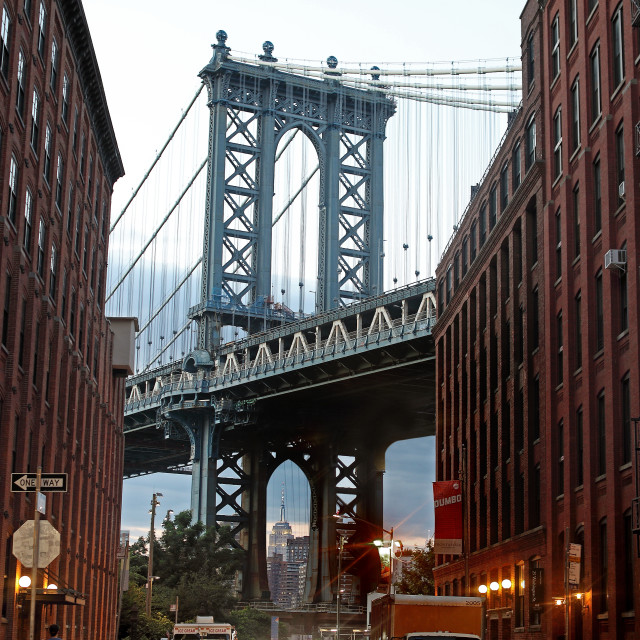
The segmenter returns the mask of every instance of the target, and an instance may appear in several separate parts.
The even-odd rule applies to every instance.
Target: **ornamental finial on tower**
[[[326,61],[327,65],[330,70],[325,72],[326,75],[330,75],[337,76],[342,75],[341,73],[335,70],[338,65],[338,59],[334,56],[329,56]]]
[[[276,62],[279,60],[273,56],[274,46],[272,42],[267,40],[263,44],[262,46],[264,54],[258,56],[260,60],[268,62]]]
[[[226,58],[229,53],[230,53],[231,49],[225,45],[228,37],[226,31],[222,30],[218,30],[216,34],[217,43],[212,45],[211,45],[214,51],[214,58],[219,53],[221,58]]]

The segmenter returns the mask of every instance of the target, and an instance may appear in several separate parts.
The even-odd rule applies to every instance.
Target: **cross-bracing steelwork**
[[[398,440],[433,432],[433,347],[430,335],[435,313],[431,280],[383,293],[385,251],[383,141],[399,97],[468,109],[509,111],[514,101],[469,96],[468,91],[514,91],[518,85],[486,82],[491,73],[513,74],[517,65],[484,65],[480,72],[456,67],[456,77],[478,72],[484,79],[450,88],[439,76],[453,73],[430,68],[397,72],[384,68],[340,68],[334,57],[323,68],[278,61],[269,42],[256,60],[233,57],[220,30],[210,63],[199,73],[208,93],[209,130],[207,160],[196,162],[195,172],[132,263],[122,270],[109,296],[119,295],[136,265],[153,249],[160,232],[195,184],[205,192],[202,256],[190,259],[185,275],[176,275],[173,294],[150,295],[153,310],[140,326],[138,349],[145,338],[152,348],[151,328],[193,276],[200,276],[199,299],[190,303],[189,320],[166,337],[161,328],[159,352],[127,384],[125,473],[131,475],[159,471],[192,472],[192,515],[210,525],[229,524],[247,554],[241,592],[246,599],[267,599],[265,532],[267,482],[281,462],[292,459],[304,473],[311,489],[310,552],[305,594],[306,602],[327,603],[336,599],[336,511],[355,521],[354,541],[382,531],[382,480],[386,447]],[[317,174],[317,260],[312,314],[306,311],[301,276],[299,312],[274,302],[274,227]],[[310,140],[318,161],[280,211],[273,206],[277,161],[296,134]],[[376,585],[376,568],[353,551],[350,570],[361,596]],[[195,324],[196,328],[179,358],[152,370]],[[225,342],[226,326],[247,336]],[[402,243],[406,281],[408,239]]]

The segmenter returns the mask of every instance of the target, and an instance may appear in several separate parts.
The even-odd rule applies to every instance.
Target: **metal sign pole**
[[[35,640],[35,621],[37,585],[37,581],[39,553],[39,543],[40,539],[39,532],[39,528],[40,513],[38,509],[38,498],[41,486],[41,466],[38,466],[36,480],[36,492],[34,498],[35,503],[34,518],[33,548],[32,565],[31,590],[30,617],[29,636],[29,640]]]

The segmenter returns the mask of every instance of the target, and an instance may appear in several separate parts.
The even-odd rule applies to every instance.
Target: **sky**
[[[233,53],[261,54],[263,41],[270,40],[275,46],[275,57],[322,61],[332,54],[342,62],[431,62],[520,57],[520,14],[525,0],[459,0],[450,3],[439,0],[343,0],[339,3],[320,3],[307,0],[280,0],[276,3],[256,0],[233,3],[207,0],[83,0],[114,127],[126,173],[115,185],[112,204],[112,220],[143,176],[200,83],[196,75],[209,62],[217,30],[225,29]],[[433,437],[393,444],[386,458],[384,527],[396,526],[396,535],[407,544],[422,544],[433,531],[433,511],[431,483],[435,478],[435,454]],[[163,492],[157,517],[160,521],[169,508],[176,512],[189,508],[190,478],[158,474],[124,481],[122,528],[131,531],[133,539],[149,530],[149,504],[153,492]],[[278,519],[280,480],[271,487],[269,521]],[[300,501],[293,495],[298,482],[289,480],[287,492],[292,502]]]

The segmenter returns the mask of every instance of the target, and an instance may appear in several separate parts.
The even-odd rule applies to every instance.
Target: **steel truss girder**
[[[336,512],[368,523],[381,531],[382,521],[382,487],[383,453],[364,446],[342,453],[338,441],[328,441],[316,433],[299,434],[287,428],[275,435],[271,430],[252,430],[251,438],[237,432],[238,425],[230,424],[220,433],[217,472],[215,523],[229,525],[239,545],[247,551],[243,579],[243,598],[250,600],[265,598],[268,591],[265,542],[266,520],[266,492],[269,478],[284,461],[290,460],[299,466],[309,482],[311,499],[310,512],[310,558],[306,579],[305,598],[307,602],[330,602],[335,599],[337,580]],[[360,587],[362,603],[366,602],[366,594],[379,579],[376,567],[359,567],[356,563],[351,571]]]
[[[382,281],[379,253],[382,242],[383,214],[382,145],[387,119],[396,111],[393,101],[377,92],[342,87],[332,80],[317,80],[232,61],[226,48],[216,46],[213,60],[200,73],[208,89],[210,112],[209,157],[203,257],[202,310],[193,315],[200,321],[200,348],[216,347],[219,336],[218,308],[234,309],[237,315],[256,313],[254,308],[271,294],[271,238],[276,144],[288,130],[298,128],[308,136],[318,155],[320,170],[318,296],[323,311],[378,293],[375,283]]]

